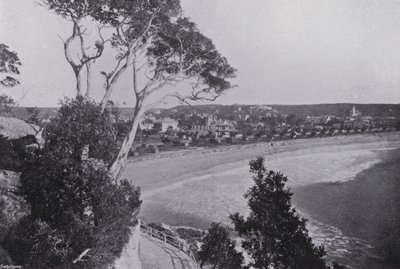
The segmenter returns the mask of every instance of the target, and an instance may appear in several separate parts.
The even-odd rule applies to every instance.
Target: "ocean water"
[[[144,189],[143,194],[144,202],[141,211],[140,217],[147,222],[161,222],[173,225],[189,226],[204,229],[208,229],[210,222],[222,222],[230,225],[229,215],[236,212],[246,215],[248,211],[243,194],[252,185],[251,174],[249,173],[248,160],[240,161],[214,166],[199,173],[191,173],[180,175],[180,179],[171,184]],[[394,146],[386,143],[373,143],[365,145],[359,145],[329,146],[278,153],[265,156],[267,168],[276,171],[280,171],[289,178],[287,186],[291,188],[303,187],[311,184],[325,182],[342,182],[351,180],[360,172],[380,162],[380,151],[389,149]],[[316,221],[312,216],[308,215],[294,204],[301,215],[309,219],[308,228],[315,243],[324,245],[327,251],[328,260],[336,260],[355,267],[366,256],[377,256],[373,248],[368,242],[345,233],[338,228],[329,224]]]

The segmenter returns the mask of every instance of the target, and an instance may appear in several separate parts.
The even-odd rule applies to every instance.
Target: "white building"
[[[155,120],[153,123],[154,129],[160,132],[165,133],[168,129],[177,130],[178,128],[178,122],[170,118],[165,118],[163,119]]]

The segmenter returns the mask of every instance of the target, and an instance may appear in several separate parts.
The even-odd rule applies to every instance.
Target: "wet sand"
[[[269,169],[281,171],[290,178],[288,184],[293,190],[319,183],[345,182],[353,179],[359,173],[379,163],[382,159],[380,154],[384,151],[400,147],[400,134],[390,134],[378,136],[358,136],[290,141],[272,146],[266,143],[238,146],[222,147],[215,149],[196,149],[184,152],[176,152],[153,157],[140,161],[134,161],[129,164],[125,172],[125,177],[130,178],[134,184],[142,187],[143,202],[140,217],[148,222],[162,222],[174,225],[183,225],[206,229],[213,220],[229,223],[228,215],[237,211],[246,214],[247,208],[243,195],[252,183],[250,174],[248,170],[248,160],[264,154]],[[307,207],[297,204],[297,199],[308,195],[295,194],[294,206],[310,220],[309,227],[311,234],[316,242],[326,245],[329,257],[333,259],[342,259],[347,260],[355,255],[366,255],[369,247],[367,242],[343,231],[328,221],[318,218],[314,218],[314,213],[309,211]]]

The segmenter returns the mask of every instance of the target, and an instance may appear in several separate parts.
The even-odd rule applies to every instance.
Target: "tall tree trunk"
[[[107,87],[106,91],[102,99],[101,104],[101,110],[102,112],[107,108],[108,102],[110,98],[112,91],[114,87],[114,85],[109,85],[109,87]]]
[[[109,170],[110,175],[115,179],[118,179],[119,176],[126,164],[128,154],[133,144],[136,134],[138,126],[140,122],[141,118],[143,112],[142,112],[140,107],[136,107],[133,119],[130,130],[126,137],[125,138],[116,158],[115,159],[111,166]]]
[[[80,96],[82,96],[82,69],[78,69],[77,74],[76,72],[76,76],[77,84],[76,82],[77,88],[77,97]]]
[[[86,64],[87,77],[86,78],[86,92],[85,96],[88,97],[90,96],[91,92],[91,72],[92,70],[91,63],[89,60]]]
[[[77,36],[79,32],[79,20],[73,20],[73,30],[72,34],[64,43],[64,51],[65,57],[68,62],[71,66],[74,72],[74,74],[76,78],[76,84],[77,96],[81,96],[82,94],[81,72],[81,67],[80,65],[75,63],[73,58],[71,54],[70,48],[71,44],[73,41]]]
[[[143,113],[142,106],[145,96],[146,95],[140,95],[138,90],[137,83],[136,65],[132,54],[130,54],[127,59],[125,64],[116,74],[117,78],[125,71],[127,67],[129,62],[132,62],[133,80],[133,90],[136,96],[136,100],[131,127],[129,132],[125,138],[116,158],[110,167],[109,172],[113,179],[117,180],[125,166],[129,152],[133,144],[141,118]],[[103,100],[102,107],[106,104]],[[113,83],[118,80],[113,79]]]
[[[108,104],[111,95],[113,90],[121,75],[125,72],[128,67],[129,63],[133,61],[133,57],[134,57],[133,53],[130,48],[129,54],[126,59],[124,64],[117,70],[114,71],[116,72],[113,76],[110,81],[107,81],[107,84],[106,91],[101,102],[101,108],[102,112],[104,111]]]
[[[128,64],[127,63],[123,65],[119,71],[115,74],[110,83],[106,88],[106,91],[102,99],[101,104],[101,110],[104,111],[108,104],[108,102],[112,93],[113,90],[119,78],[122,74],[127,68]]]

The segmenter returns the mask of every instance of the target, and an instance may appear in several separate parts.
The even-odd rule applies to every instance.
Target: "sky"
[[[238,71],[233,83],[239,85],[219,98],[216,103],[227,104],[303,104],[344,102],[359,103],[400,103],[400,1],[396,0],[212,0],[181,0],[185,14],[198,24],[198,28],[207,36],[211,38],[218,49]],[[23,64],[21,77],[21,85],[13,89],[0,89],[2,93],[10,94],[23,106],[55,106],[63,96],[74,96],[74,75],[63,54],[62,38],[67,37],[71,30],[70,23],[55,15],[44,7],[37,5],[35,0],[0,0],[0,42],[9,45],[11,49],[17,52]],[[132,97],[123,79],[112,98],[120,103],[133,104]],[[95,81],[98,96],[102,95],[102,82],[98,76]],[[104,61],[99,63],[98,71],[109,63]]]

